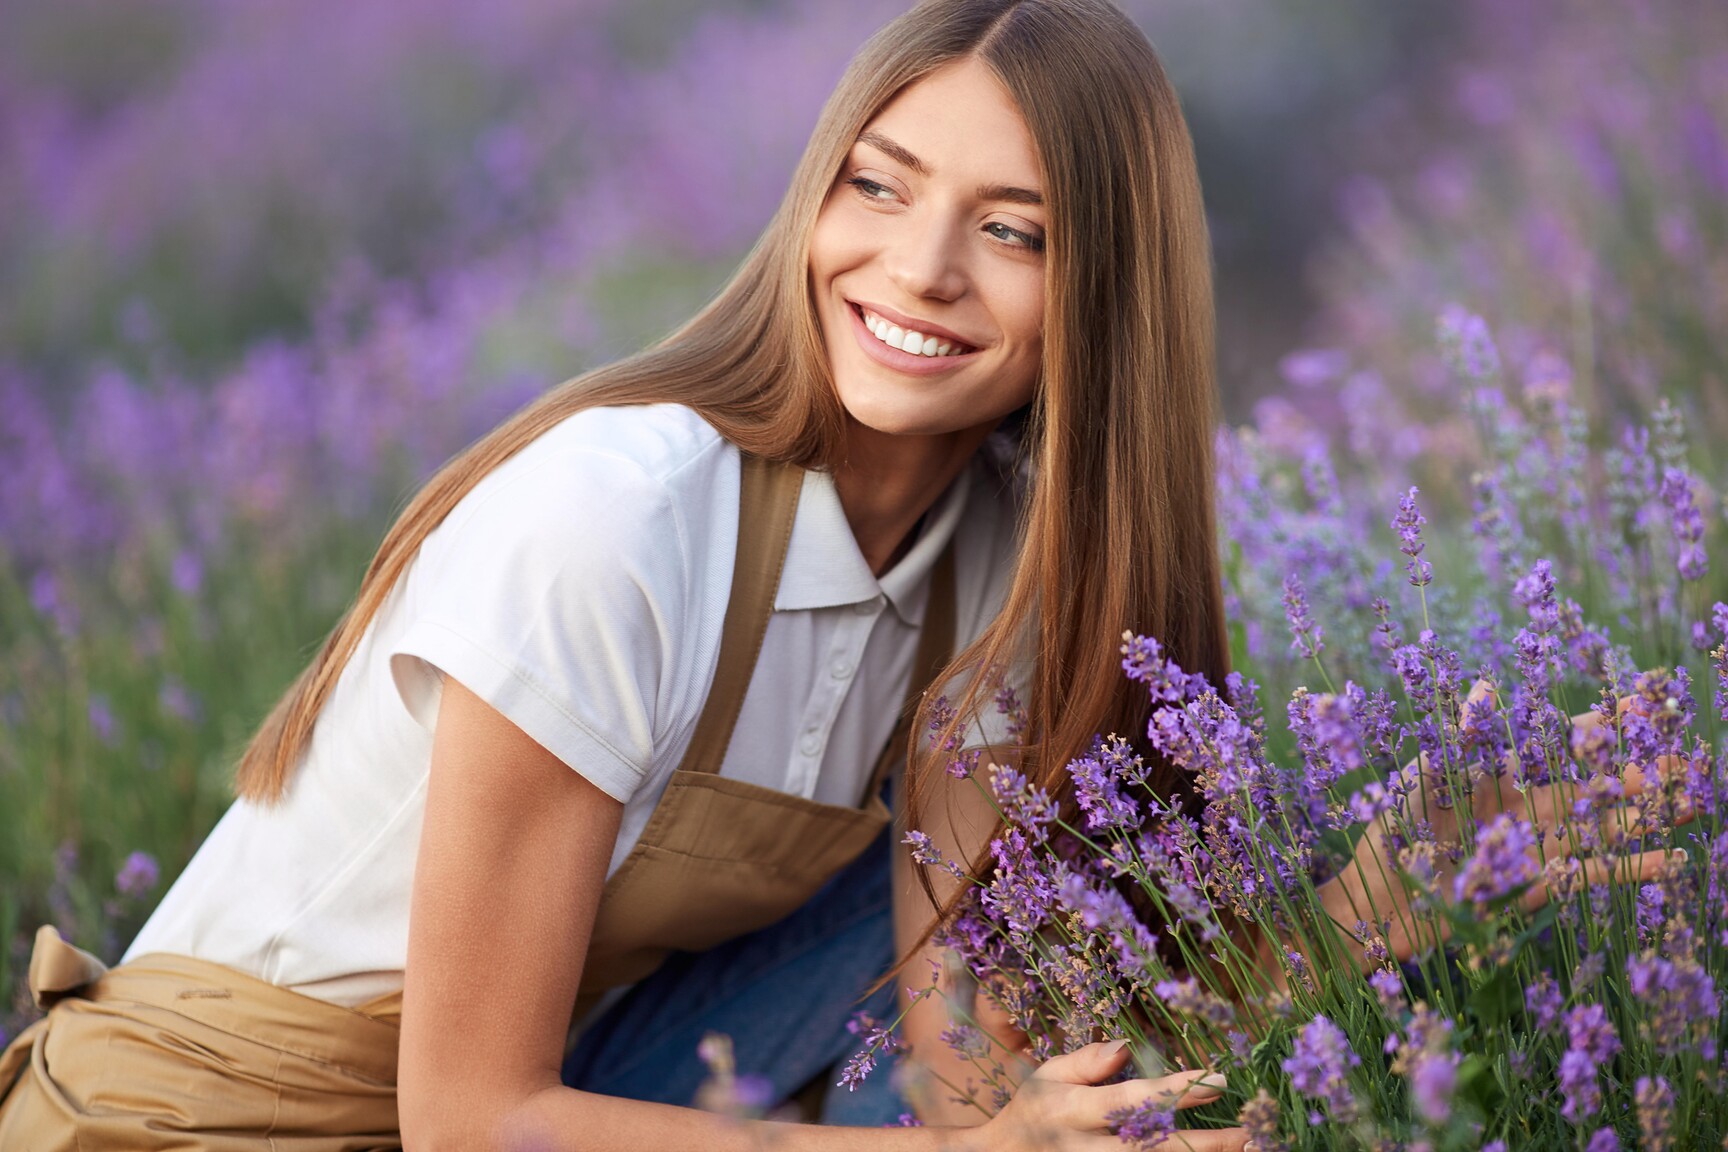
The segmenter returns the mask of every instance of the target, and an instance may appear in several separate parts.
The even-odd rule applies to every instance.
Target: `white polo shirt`
[[[554,426],[478,483],[429,536],[361,639],[314,728],[309,748],[279,805],[233,804],[128,949],[127,958],[162,951],[204,958],[329,1002],[355,1006],[402,986],[410,900],[442,675],[453,676],[626,808],[608,874],[625,859],[686,750],[715,672],[737,545],[740,453],[688,407],[667,405],[589,409]],[[895,721],[913,663],[934,560],[952,538],[956,547],[957,646],[975,639],[1000,606],[1016,549],[1015,495],[980,459],[938,501],[906,556],[878,580],[859,551],[829,475],[807,472],[772,616],[721,774],[827,803],[856,804]]]

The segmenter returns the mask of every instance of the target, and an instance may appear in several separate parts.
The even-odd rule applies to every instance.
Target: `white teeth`
[[[872,313],[863,312],[863,318],[867,328],[875,337],[892,347],[912,354],[930,357],[943,357],[963,354],[963,346],[915,331],[904,329]]]

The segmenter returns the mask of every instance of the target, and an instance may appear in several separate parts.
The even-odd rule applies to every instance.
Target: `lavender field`
[[[32,1017],[22,973],[39,922],[113,960],[225,806],[240,745],[345,606],[384,527],[417,480],[541,389],[662,335],[711,294],[767,221],[822,101],[853,49],[903,3],[538,0],[220,5],[194,0],[121,7],[81,0],[0,0],[0,637],[0,1033]],[[1692,701],[1693,765],[1723,757],[1728,562],[1721,548],[1728,425],[1728,9],[1717,0],[1491,0],[1388,6],[1364,0],[1131,0],[1181,91],[1200,154],[1219,267],[1220,359],[1229,422],[1219,433],[1221,531],[1235,662],[1269,702],[1386,683],[1457,695],[1481,671],[1534,669],[1517,636],[1537,609],[1556,646],[1542,696],[1573,714],[1661,667]],[[1315,738],[1300,709],[1266,731],[1267,758],[1309,764]],[[1388,750],[1424,740],[1421,712],[1389,717]],[[1419,491],[1422,549],[1392,529],[1410,489]],[[1435,1147],[1483,1147],[1480,1125],[1433,1136]],[[1721,917],[1714,871],[1687,897]],[[1638,1122],[1625,1121],[1627,1146],[1666,1147]]]

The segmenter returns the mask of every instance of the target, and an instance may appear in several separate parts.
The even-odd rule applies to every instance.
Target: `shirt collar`
[[[966,506],[970,484],[968,468],[955,479],[926,514],[921,532],[905,556],[878,581],[857,545],[830,473],[813,470],[804,472],[799,503],[774,608],[781,611],[823,608],[867,602],[882,594],[906,624],[921,627],[928,594],[928,578],[937,557],[953,537]]]

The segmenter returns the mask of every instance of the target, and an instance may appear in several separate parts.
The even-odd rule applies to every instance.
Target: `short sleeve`
[[[388,648],[392,677],[405,708],[428,731],[435,725],[443,674],[455,678],[565,763],[614,798],[626,803],[645,782],[651,768],[658,712],[673,687],[672,640],[685,633],[689,590],[685,531],[667,488],[631,459],[587,446],[573,452],[536,443],[482,479],[427,539],[408,574],[407,625]]]

